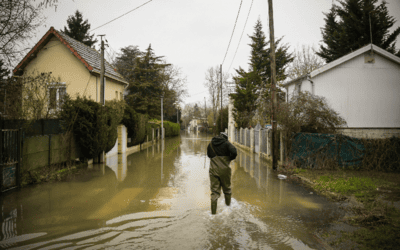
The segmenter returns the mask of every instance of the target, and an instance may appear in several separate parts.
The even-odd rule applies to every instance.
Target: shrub
[[[168,121],[164,121],[165,134],[165,138],[166,137],[178,136],[180,133],[180,126],[179,124]]]
[[[285,152],[290,152],[290,146],[292,145],[293,135],[298,132],[319,133],[323,133],[336,134],[336,128],[341,126],[346,125],[346,121],[335,111],[329,107],[324,97],[313,95],[308,92],[301,92],[297,95],[292,97],[288,103],[282,103],[277,110],[277,120],[279,125],[284,132],[288,148]]]
[[[65,130],[72,131],[77,140],[78,145],[81,149],[82,154],[86,158],[92,158],[96,157],[103,151],[108,152],[115,144],[117,137],[117,127],[122,119],[123,101],[118,102],[116,101],[106,102],[105,106],[87,98],[78,96],[74,101],[67,96],[64,102],[61,113],[61,118],[63,121],[63,126]]]
[[[148,122],[146,125],[146,136],[148,136],[148,140],[150,141],[156,138],[152,138],[153,135],[152,132],[153,127],[155,130],[160,127],[160,125],[153,123]],[[156,134],[154,134],[154,137],[156,137]]]
[[[366,153],[363,160],[362,167],[363,170],[375,170],[389,172],[400,172],[400,138],[392,137],[393,138],[381,139],[362,139],[366,150]]]
[[[130,106],[126,106],[125,109],[123,117],[122,122],[127,128],[128,134],[128,138],[131,138],[131,143],[128,143],[128,146],[131,146],[136,145],[141,143],[145,140],[146,134],[146,125],[148,121],[148,116],[143,114],[138,113]]]
[[[299,95],[293,96],[289,102],[281,104],[277,111],[277,117],[278,123],[282,128],[282,129],[291,133],[305,132],[314,133],[336,133],[336,128],[346,124],[345,120],[339,116],[339,114],[329,107],[324,97],[313,95],[307,92],[300,92]]]

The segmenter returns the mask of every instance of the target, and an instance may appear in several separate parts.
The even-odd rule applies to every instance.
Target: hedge
[[[139,144],[145,141],[146,135],[146,125],[148,121],[148,116],[143,114],[137,113],[136,112],[131,106],[126,106],[125,108],[124,115],[122,120],[122,124],[126,126],[128,134],[128,138],[131,138],[131,142],[127,144],[129,145],[127,146],[131,146]]]
[[[115,144],[117,137],[117,126],[121,121],[125,104],[121,101],[107,101],[105,106],[85,97],[78,96],[74,101],[67,96],[66,95],[60,116],[63,123],[63,129],[70,131],[76,136],[78,145],[81,149],[82,153],[85,158],[95,158],[103,151],[107,152],[112,149]]]
[[[167,121],[164,121],[165,134],[165,138],[166,137],[178,136],[180,133],[180,124],[175,123]]]

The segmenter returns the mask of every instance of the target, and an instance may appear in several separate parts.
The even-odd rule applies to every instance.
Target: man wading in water
[[[226,133],[221,132],[221,134],[212,138],[211,142],[207,148],[207,155],[210,159],[210,163],[209,174],[210,178],[211,198],[211,210],[212,214],[216,214],[217,202],[221,192],[221,186],[223,191],[226,205],[229,206],[231,201],[231,169],[229,166],[229,162],[235,159],[237,155],[237,151],[235,147],[228,141],[228,137]]]

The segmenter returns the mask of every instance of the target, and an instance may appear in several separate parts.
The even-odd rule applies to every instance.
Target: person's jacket
[[[215,157],[216,155],[221,156],[229,156],[230,160],[234,160],[237,156],[237,151],[235,147],[225,138],[220,135],[218,136],[213,137],[210,143],[207,148],[207,155],[210,159],[211,158]],[[214,150],[214,152],[211,148],[211,143]]]

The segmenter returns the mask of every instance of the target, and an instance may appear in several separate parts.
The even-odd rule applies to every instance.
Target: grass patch
[[[391,201],[400,201],[400,173],[389,173],[377,171],[370,171],[348,170],[338,169],[334,170],[328,169],[306,169],[306,171],[297,170],[291,167],[290,171],[311,181],[311,186],[316,190],[321,192],[328,191],[347,196],[353,196],[364,206],[356,206],[348,208],[355,214],[347,219],[347,223],[362,228],[352,232],[341,232],[340,237],[329,243],[334,246],[351,241],[357,243],[361,249],[397,249],[400,244],[400,211],[382,200]],[[330,232],[323,235],[324,238],[328,238]]]
[[[375,181],[368,177],[354,177],[344,178],[342,177],[336,178],[332,176],[326,175],[324,176],[320,176],[316,182],[315,189],[321,191],[331,191],[346,195],[346,194],[350,194],[356,192],[368,190],[373,190],[377,188]]]
[[[351,233],[343,233],[340,239],[341,241],[349,239],[363,246],[363,249],[397,249],[400,244],[400,222],[400,211],[392,206],[378,202],[371,202],[363,209],[358,208],[354,211],[359,215],[353,219],[351,223],[364,227]]]

